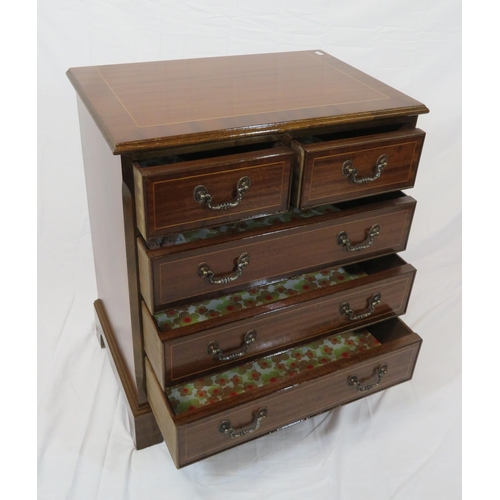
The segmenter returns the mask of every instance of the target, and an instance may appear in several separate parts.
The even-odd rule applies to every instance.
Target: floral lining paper
[[[278,354],[263,358],[211,375],[173,387],[167,389],[166,394],[176,415],[195,410],[199,407],[215,403],[284,379],[292,379],[299,374],[316,368],[343,358],[348,358],[354,353],[364,351],[381,344],[366,330],[360,330],[355,332],[349,332],[333,335]]]
[[[314,272],[300,275],[289,279],[285,279],[274,283],[248,289],[219,297],[198,302],[162,311],[154,316],[156,322],[160,330],[166,331],[201,322],[217,317],[227,315],[243,309],[249,309],[282,300],[288,297],[304,294],[318,288],[325,288],[347,281],[356,279],[367,275],[357,266],[350,266],[348,271],[343,268],[329,268]]]
[[[174,233],[164,237],[154,238],[147,239],[147,245],[150,250],[175,245],[212,238],[222,235],[240,233],[248,230],[282,224],[288,222],[309,218],[339,211],[334,205],[327,205],[317,208],[301,210],[294,208],[285,213],[262,217],[241,220],[237,222],[214,227],[204,228],[197,229],[180,233]]]

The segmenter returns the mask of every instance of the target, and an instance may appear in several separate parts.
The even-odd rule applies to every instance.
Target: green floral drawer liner
[[[206,239],[212,238],[226,234],[233,234],[242,232],[253,229],[271,226],[287,222],[309,218],[339,211],[339,209],[332,205],[328,205],[317,208],[302,210],[294,209],[282,214],[276,214],[271,216],[242,220],[235,223],[222,225],[217,227],[198,229],[181,233],[173,233],[164,237],[156,238],[151,238],[147,241],[147,245],[150,250],[175,245]]]
[[[310,292],[315,289],[330,287],[334,285],[359,278],[367,274],[357,266],[350,266],[348,271],[343,268],[329,268],[319,271],[300,275],[289,279],[285,279],[274,283],[248,289],[219,297],[198,302],[162,311],[154,316],[160,331],[166,331],[206,321],[216,317],[228,315],[240,310],[249,309]]]
[[[178,415],[188,411],[192,411],[199,407],[215,403],[284,379],[292,379],[299,374],[350,356],[355,353],[367,350],[381,344],[366,330],[360,330],[355,332],[348,332],[335,335],[271,356],[267,357],[167,389],[166,393],[175,414]]]

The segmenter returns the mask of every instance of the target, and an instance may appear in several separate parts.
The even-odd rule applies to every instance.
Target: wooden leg
[[[102,329],[99,323],[99,326],[96,325],[96,336],[98,341],[101,348],[102,349],[106,348],[106,347],[103,336],[100,332]]]
[[[112,328],[108,321],[102,301],[98,299],[94,303],[96,322],[96,333],[101,342],[101,347],[106,347],[113,370],[118,381],[126,397],[128,403],[127,407],[133,438],[135,445],[138,450],[160,443],[163,439],[151,409],[149,403],[139,405],[137,402],[137,395],[132,381],[131,381],[116,343]]]

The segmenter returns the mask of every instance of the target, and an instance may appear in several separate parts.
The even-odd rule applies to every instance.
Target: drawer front
[[[185,419],[173,417],[171,413],[158,422],[166,440],[175,441],[175,446],[170,445],[169,449],[175,449],[178,455],[175,459],[178,466],[183,466],[250,440],[335,407],[361,398],[399,383],[411,379],[422,340],[416,334],[410,333],[403,338],[395,340],[371,350],[371,356],[361,355],[357,361],[353,358],[347,366],[339,361],[339,369],[322,374],[314,378],[310,377],[285,390],[278,390],[260,397],[256,392],[256,397],[237,406],[214,413],[215,408],[208,417],[200,411],[200,418],[189,414]],[[148,396],[154,413],[166,415],[164,407],[169,405],[149,365],[147,375]],[[230,432],[223,432],[223,428],[230,428],[235,436],[231,439]],[[172,436],[172,420],[177,432]]]
[[[423,131],[417,129],[344,140],[320,142],[308,145],[301,145],[295,140],[293,146],[299,153],[295,168],[301,173],[297,176],[302,178],[301,186],[296,190],[294,203],[301,208],[354,199],[381,193],[413,187],[425,136]]]
[[[254,285],[282,277],[293,276],[309,270],[340,264],[356,262],[374,257],[402,251],[406,246],[415,206],[415,201],[406,196],[405,203],[390,203],[378,208],[368,205],[354,215],[339,217],[326,221],[299,226],[286,231],[278,231],[245,239],[238,239],[218,245],[150,258],[142,240],[138,242],[142,294],[151,312],[155,313],[174,301],[212,295]],[[204,274],[202,270],[210,270],[213,278]]]
[[[207,323],[205,330],[171,340],[157,341],[161,337],[147,309],[143,309],[143,317],[146,352],[152,363],[155,373],[163,388],[185,379],[200,375],[223,367],[237,364],[253,358],[318,336],[325,333],[350,330],[405,313],[409,299],[416,271],[411,265],[404,263],[397,267],[358,279],[345,286],[334,285],[328,295],[286,306],[245,319],[214,327]]]
[[[137,224],[144,238],[166,235],[188,229],[213,225],[257,215],[264,215],[287,211],[289,203],[291,164],[293,153],[286,147],[277,147],[254,153],[247,153],[225,157],[207,159],[154,167],[142,167],[134,164],[135,194],[136,198]]]

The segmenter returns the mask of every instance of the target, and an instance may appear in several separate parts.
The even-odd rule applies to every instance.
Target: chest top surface
[[[375,118],[422,114],[429,111],[424,105],[360,71],[321,51],[308,51],[236,56],[69,68],[67,75],[115,154],[215,140],[234,139],[322,125],[353,122]]]

